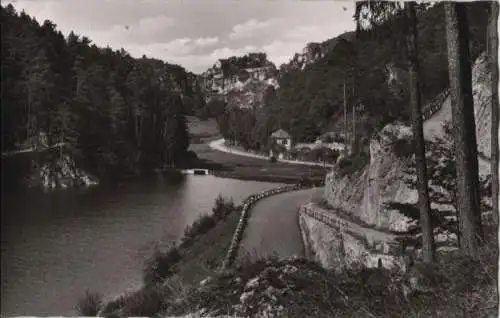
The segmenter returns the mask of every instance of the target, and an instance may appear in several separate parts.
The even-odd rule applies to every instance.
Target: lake
[[[270,183],[218,178],[210,175],[206,176],[188,175],[174,182],[161,176],[152,177],[144,180],[137,180],[113,189],[99,187],[83,190],[70,190],[44,194],[40,193],[2,195],[2,256],[1,260],[2,280],[1,293],[2,315],[75,315],[74,305],[87,289],[99,292],[109,297],[137,287],[142,283],[142,270],[144,262],[152,253],[156,246],[180,239],[186,226],[192,223],[200,214],[211,213],[215,198],[221,193],[226,197],[232,197],[237,204],[250,193],[272,188],[278,185]]]

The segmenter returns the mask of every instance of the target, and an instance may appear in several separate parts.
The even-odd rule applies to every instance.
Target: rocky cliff
[[[269,87],[278,88],[277,75],[278,71],[273,63],[269,61],[264,53],[251,53],[242,57],[232,57],[228,59],[221,59],[199,77],[206,95],[208,99],[215,97],[223,98],[228,102],[228,107],[251,108],[259,107],[262,105],[264,94]]]
[[[326,176],[324,197],[330,206],[340,208],[367,223],[374,226],[395,231],[406,231],[415,222],[399,213],[384,206],[389,202],[416,203],[418,197],[416,191],[409,188],[403,180],[407,177],[405,171],[408,166],[408,161],[399,157],[394,150],[393,144],[404,141],[408,142],[412,138],[411,129],[399,123],[393,123],[386,126],[370,143],[370,163],[361,171],[355,174],[343,176],[335,169]],[[488,157],[490,153],[490,126],[491,115],[490,104],[491,95],[490,84],[491,80],[483,53],[474,63],[473,72],[474,101],[477,136],[479,150]],[[448,97],[434,116],[430,117],[424,124],[425,139],[431,139],[444,136],[443,124],[451,120],[451,107],[450,98]],[[489,172],[488,163],[480,158],[480,173],[486,176]]]
[[[316,62],[321,59],[332,50],[340,40],[349,40],[354,36],[354,32],[347,32],[340,36],[320,43],[308,43],[300,53],[296,53],[288,63],[283,64],[277,69],[275,65],[268,60],[265,53],[250,53],[244,56],[225,59],[221,59],[214,64],[211,68],[199,76],[199,82],[201,83],[207,99],[214,98],[224,98],[227,102],[229,107],[251,108],[260,107],[263,103],[263,99],[267,89],[272,86],[275,89],[279,88],[279,81],[284,75],[294,71],[301,71],[308,65]]]
[[[308,65],[316,62],[321,59],[325,57],[328,52],[332,51],[340,39],[350,41],[354,37],[355,33],[353,32],[347,32],[339,36],[319,43],[308,43],[303,49],[301,53],[295,53],[291,60],[287,63],[280,66],[279,71],[280,69],[279,78],[285,74],[294,70],[303,70]]]

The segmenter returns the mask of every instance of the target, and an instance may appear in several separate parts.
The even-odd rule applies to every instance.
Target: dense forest
[[[297,141],[313,141],[322,133],[337,129],[343,118],[344,88],[344,76],[346,80],[346,95],[349,115],[353,105],[362,105],[363,109],[357,109],[357,137],[368,136],[389,122],[398,119],[408,122],[410,117],[409,95],[407,90],[394,94],[387,82],[386,65],[390,63],[401,69],[407,69],[407,57],[403,55],[405,43],[405,18],[397,14],[390,21],[376,26],[371,30],[359,32],[356,36],[339,36],[334,47],[321,59],[309,65],[303,70],[297,69],[287,72],[280,77],[278,91],[270,90],[262,108],[257,110],[235,110],[221,116],[222,125],[227,138],[234,139],[245,147],[257,149],[265,146],[272,131],[279,128],[286,129]],[[421,87],[423,102],[429,101],[448,86],[448,64],[447,59],[445,22],[443,4],[438,4],[429,8],[421,5],[418,9],[418,46],[421,69]],[[471,56],[474,60],[485,49],[486,41],[486,27],[488,19],[488,3],[476,3],[468,5]],[[244,132],[242,122],[249,121],[247,126],[254,127],[252,132]]]
[[[2,30],[1,51],[2,84],[1,123],[2,153],[37,146],[42,142],[46,148],[63,143],[65,149],[82,167],[101,178],[117,178],[127,174],[145,171],[160,167],[175,165],[185,156],[189,142],[185,116],[205,102],[194,75],[187,72],[182,67],[146,57],[135,59],[122,49],[101,48],[92,44],[90,39],[71,33],[65,37],[52,22],[47,20],[41,24],[24,12],[17,13],[12,5],[1,7]]]

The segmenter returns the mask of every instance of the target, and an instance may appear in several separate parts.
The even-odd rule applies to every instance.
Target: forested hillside
[[[1,124],[2,152],[29,148],[35,146],[46,138],[45,147],[61,143],[66,144],[65,150],[84,168],[100,177],[116,177],[173,164],[183,157],[189,144],[185,115],[204,101],[196,82],[196,75],[186,72],[184,68],[144,56],[140,59],[134,59],[123,49],[115,51],[109,48],[100,48],[92,44],[90,39],[71,33],[65,37],[50,20],[41,24],[23,12],[17,14],[12,5],[1,7],[2,31],[2,48],[1,57],[2,83]]]
[[[303,68],[295,68],[280,76],[279,89],[267,96],[265,107],[254,112],[247,110],[237,112],[242,114],[227,114],[223,116],[226,137],[234,138],[244,146],[255,148],[265,145],[271,132],[278,128],[286,129],[298,141],[312,141],[320,134],[339,127],[343,119],[344,89],[344,73],[346,80],[346,92],[349,117],[353,105],[363,105],[357,110],[356,131],[358,136],[368,136],[387,123],[398,118],[407,121],[409,117],[408,93],[403,90],[395,94],[387,84],[386,64],[391,63],[403,70],[407,69],[406,58],[403,53],[405,45],[405,33],[404,18],[395,16],[391,21],[376,27],[372,30],[362,32],[355,37],[349,33],[337,37],[336,45],[320,59]],[[444,10],[441,3],[429,8],[419,6],[418,29],[418,45],[422,76],[421,83],[424,104],[448,86],[448,65],[447,58]],[[488,18],[487,3],[476,3],[468,7],[471,40],[470,45],[473,60],[485,49],[486,39],[486,25]],[[241,132],[242,121],[249,121],[249,126],[254,128],[251,133]]]

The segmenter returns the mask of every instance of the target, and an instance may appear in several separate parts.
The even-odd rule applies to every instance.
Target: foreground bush
[[[84,316],[97,316],[98,313],[102,305],[103,301],[103,297],[100,293],[92,292],[86,289],[85,295],[77,301],[76,309],[79,315]]]
[[[236,210],[233,200],[225,198],[220,195],[216,198],[214,205],[212,209],[212,215],[201,215],[198,219],[194,221],[192,225],[186,227],[182,241],[183,241],[183,246],[189,245],[195,238],[206,233],[216,225],[220,220],[224,220],[230,213]]]
[[[136,291],[126,293],[117,298],[106,305],[102,312],[102,316],[110,317],[114,316],[123,317],[139,316],[144,317],[151,317],[155,315],[159,312],[165,309],[167,301],[166,292],[161,288],[157,286],[149,286]]]
[[[151,258],[147,261],[144,269],[143,278],[144,284],[147,286],[154,285],[163,282],[167,278],[174,274],[176,270],[176,265],[181,259],[181,254],[176,246],[172,245],[168,251],[164,252],[156,250]]]
[[[229,213],[233,212],[236,208],[232,199],[227,199],[223,197],[223,196],[219,194],[215,201],[214,206],[212,210],[214,218],[217,220],[222,220],[226,218]]]
[[[498,311],[497,270],[497,245],[494,239],[489,239],[489,243],[481,248],[480,257],[474,261],[462,255],[458,251],[438,253],[437,261],[431,265],[418,262],[411,264],[407,272],[381,268],[364,268],[361,264],[343,273],[327,270],[314,262],[303,259],[288,259],[268,258],[255,261],[244,258],[238,261],[232,269],[216,274],[200,286],[194,286],[181,301],[166,310],[166,314],[186,314],[185,308],[195,308],[210,316],[229,315],[247,317],[265,316],[288,317],[496,317]]]
[[[189,226],[187,226],[184,232],[183,242],[190,242],[197,237],[206,233],[216,225],[216,220],[213,216],[209,215],[202,215]]]

